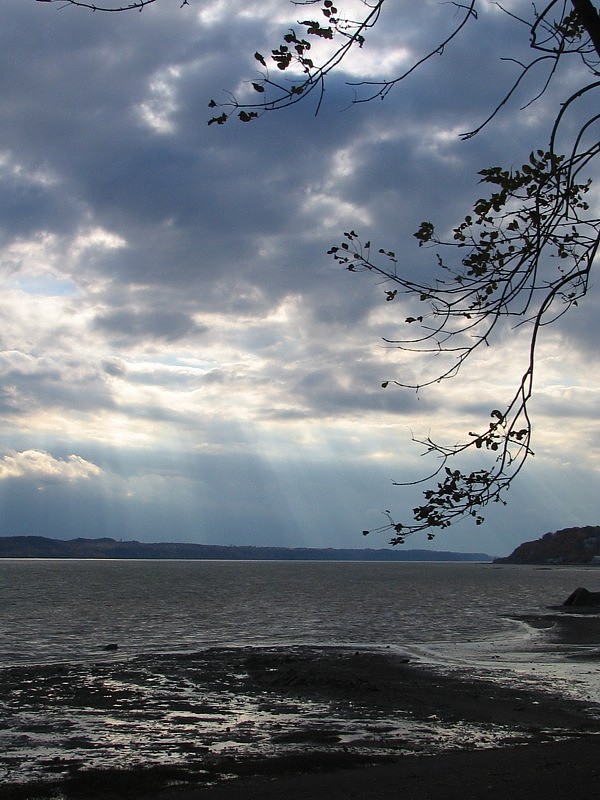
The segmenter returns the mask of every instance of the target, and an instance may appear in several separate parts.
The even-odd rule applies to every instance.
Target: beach
[[[113,562],[22,562],[3,563],[4,625],[0,653],[0,800],[199,800],[383,798],[523,797],[581,798],[596,796],[600,740],[600,613],[560,606],[576,585],[592,585],[597,572],[581,568],[542,569],[483,565],[423,565]]]
[[[166,763],[138,764],[126,769],[81,769],[76,763],[57,779],[23,784],[5,779],[2,800],[57,798],[68,800],[234,800],[250,797],[290,800],[312,798],[438,798],[529,798],[533,796],[595,798],[600,771],[600,721],[597,702],[573,699],[547,685],[537,686],[519,681],[484,679],[464,671],[436,669],[392,653],[333,648],[225,648],[206,654],[178,656],[178,662],[189,677],[190,664],[210,666],[211,680],[223,683],[224,669],[238,681],[237,690],[259,698],[263,709],[278,709],[278,723],[271,718],[268,741],[264,737],[255,750],[227,745],[185,755]],[[577,617],[572,627],[565,618],[552,634],[572,644],[595,644],[597,618]],[[108,695],[77,694],[76,686],[70,703],[97,704],[110,710]],[[58,669],[46,671],[45,697],[52,682],[66,675]],[[13,670],[12,681],[30,680],[32,675]],[[592,669],[598,665],[593,647],[587,654]],[[247,720],[248,741],[258,734]],[[232,740],[240,740],[241,727],[229,733]],[[176,661],[171,655],[166,662],[173,671]],[[116,668],[131,671],[131,663]]]
[[[600,741],[590,737],[550,744],[530,744],[520,747],[447,753],[434,756],[401,756],[391,764],[368,767],[352,767],[309,773],[283,774],[278,776],[243,778],[229,784],[201,790],[174,790],[154,795],[166,800],[243,800],[248,797],[267,799],[306,800],[310,798],[329,800],[342,800],[346,798],[371,798],[378,800],[395,800],[400,797],[410,800],[432,800],[437,797],[446,800],[466,800],[484,798],[488,800],[528,800],[545,797],[555,800],[592,800],[597,797],[600,769],[598,761]]]

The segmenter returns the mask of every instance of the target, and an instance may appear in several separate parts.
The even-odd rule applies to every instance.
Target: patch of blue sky
[[[16,279],[14,287],[27,294],[39,296],[57,297],[58,296],[64,297],[73,296],[78,293],[78,287],[72,280],[45,275],[47,276],[25,277],[20,277]]]

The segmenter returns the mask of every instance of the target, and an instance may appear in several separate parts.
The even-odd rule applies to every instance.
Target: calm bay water
[[[108,561],[0,560],[0,665],[78,661],[101,657],[107,645],[118,644],[118,658],[145,653],[190,651],[215,646],[313,644],[391,647],[444,658],[451,654],[460,659],[460,648],[478,648],[509,648],[523,639],[527,628],[509,617],[520,613],[546,613],[549,606],[560,604],[578,586],[600,589],[600,570],[588,567],[541,568],[490,564],[418,563],[168,561]]]

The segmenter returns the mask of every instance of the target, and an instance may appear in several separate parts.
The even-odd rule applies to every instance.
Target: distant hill
[[[481,553],[459,553],[425,550],[373,549],[295,548],[209,545],[188,543],[144,543],[136,541],[118,541],[110,538],[61,540],[32,536],[16,536],[12,537],[0,537],[0,558],[42,558],[129,559],[243,560],[320,560],[361,561],[492,561],[491,556]]]
[[[547,533],[539,539],[521,544],[507,557],[494,559],[494,563],[533,564],[585,564],[600,561],[600,526],[587,526],[569,528]]]

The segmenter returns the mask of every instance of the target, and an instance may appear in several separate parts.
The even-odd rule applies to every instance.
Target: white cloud
[[[72,482],[84,480],[101,475],[102,471],[99,467],[74,454],[70,455],[65,459],[57,459],[47,452],[38,450],[27,450],[20,452],[13,451],[6,453],[0,458],[0,480],[15,478],[30,478],[43,483],[68,481]]]
[[[173,116],[177,108],[176,95],[176,83],[181,74],[181,69],[175,65],[164,68],[149,81],[148,91],[149,97],[138,104],[137,108],[140,118],[151,130],[160,135],[173,134],[177,131]]]

